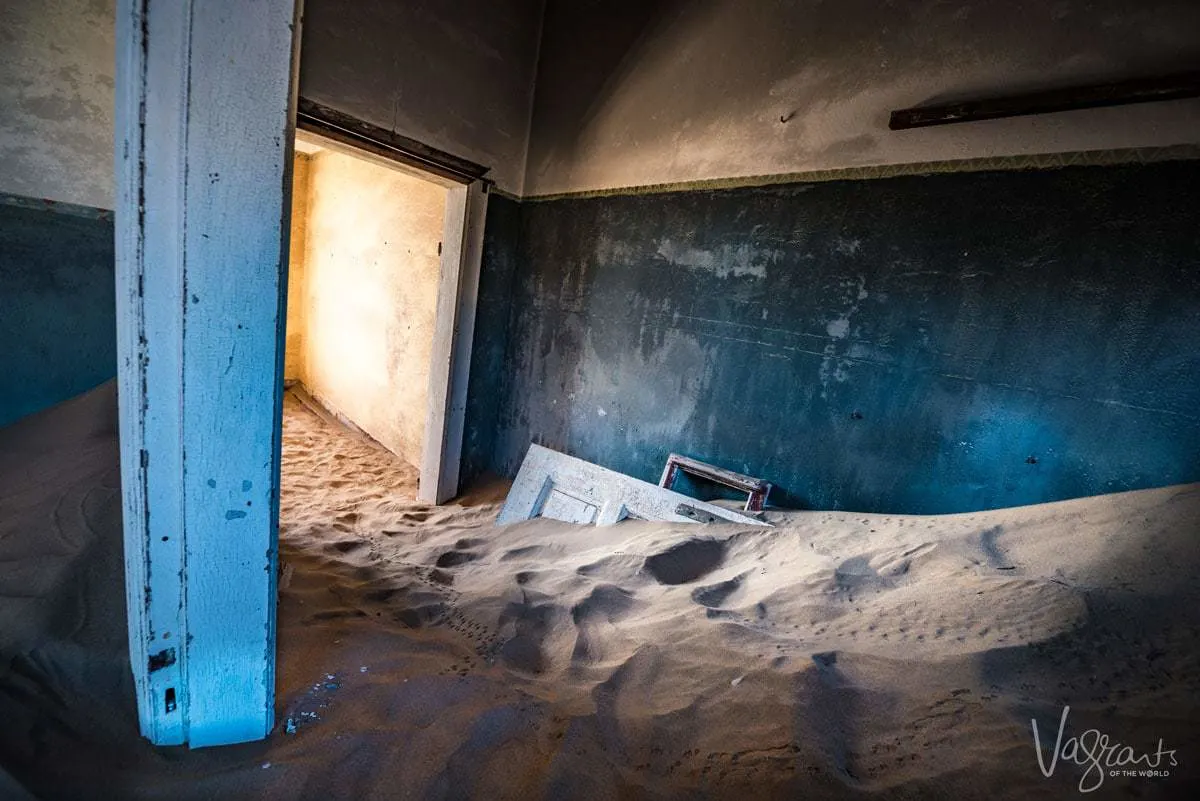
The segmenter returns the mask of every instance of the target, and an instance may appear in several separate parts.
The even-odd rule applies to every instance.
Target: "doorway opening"
[[[284,423],[303,409],[396,457],[396,474],[411,473],[412,495],[428,504],[440,504],[458,494],[459,469],[487,193],[487,169],[302,99],[297,110],[292,178],[291,231],[283,347]]]
[[[302,407],[331,417],[391,452],[412,472],[414,496],[425,442],[431,355],[436,320],[443,228],[448,191],[447,181],[411,168],[367,156],[298,130],[294,155],[290,260],[288,278],[284,378],[289,391],[284,417],[297,414]]]
[[[404,627],[421,627],[443,612],[440,594],[427,601],[392,572],[430,529],[468,530],[488,524],[485,514],[468,502],[437,506],[458,494],[458,469],[486,196],[482,182],[441,175],[302,128],[296,134],[292,181],[291,232],[284,324],[278,533],[280,597],[302,599],[281,609],[281,624],[319,633],[332,621],[387,614]],[[292,727],[311,721],[321,701],[308,690],[312,665],[286,662],[279,664],[280,716]],[[393,596],[404,596],[413,603],[388,604]]]

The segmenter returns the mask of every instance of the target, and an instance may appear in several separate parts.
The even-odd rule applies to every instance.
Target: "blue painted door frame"
[[[155,744],[219,745],[263,738],[273,727],[278,503],[283,338],[299,10],[294,0],[119,0],[117,22],[116,162],[118,191],[116,226],[119,401],[129,641],[142,733]]]

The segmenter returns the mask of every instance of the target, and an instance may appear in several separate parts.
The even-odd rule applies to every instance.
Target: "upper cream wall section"
[[[543,1],[537,0],[306,0],[300,68],[300,93],[305,98],[491,168],[490,176],[502,190],[520,194],[523,182]]]
[[[502,190],[520,193],[524,172],[543,0],[307,0],[302,43],[300,93],[307,98],[492,168],[491,176]],[[0,191],[108,208],[114,204],[113,153],[114,0],[0,0]]]
[[[888,111],[934,100],[1153,74],[1200,65],[1200,3],[1195,0],[977,0],[966,2],[843,0],[550,0],[541,37],[543,0],[307,0],[301,59],[301,93],[312,100],[490,167],[501,190],[535,194],[877,164],[1197,142],[1200,137],[1200,99],[894,132],[886,130]],[[0,191],[108,208],[113,206],[114,0],[0,0]],[[536,63],[537,99],[530,129]]]
[[[0,0],[0,192],[112,209],[114,203],[113,150],[114,0]]]
[[[872,165],[1199,142],[1200,100],[1155,103],[896,132],[887,130],[889,111],[928,102],[1161,74],[1200,66],[1200,3],[1195,0],[977,0],[973,2],[836,0],[549,0],[546,10],[525,195]]]

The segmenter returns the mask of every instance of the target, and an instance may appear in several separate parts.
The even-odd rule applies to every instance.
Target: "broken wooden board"
[[[724,522],[761,526],[769,525],[733,510],[697,500],[533,443],[528,451],[503,507],[495,522],[499,526],[539,517],[586,525],[610,525],[626,518],[675,522]]]

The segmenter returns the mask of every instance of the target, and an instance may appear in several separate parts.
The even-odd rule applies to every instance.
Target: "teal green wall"
[[[467,467],[513,475],[533,441],[644,479],[656,480],[669,451],[679,452],[775,482],[774,502],[796,507],[924,514],[972,511],[1200,480],[1200,162],[954,174],[530,201],[490,212],[468,420]],[[486,306],[508,307],[508,316],[495,320]]]
[[[116,376],[113,224],[110,212],[0,196],[0,413],[0,426],[79,394]]]

